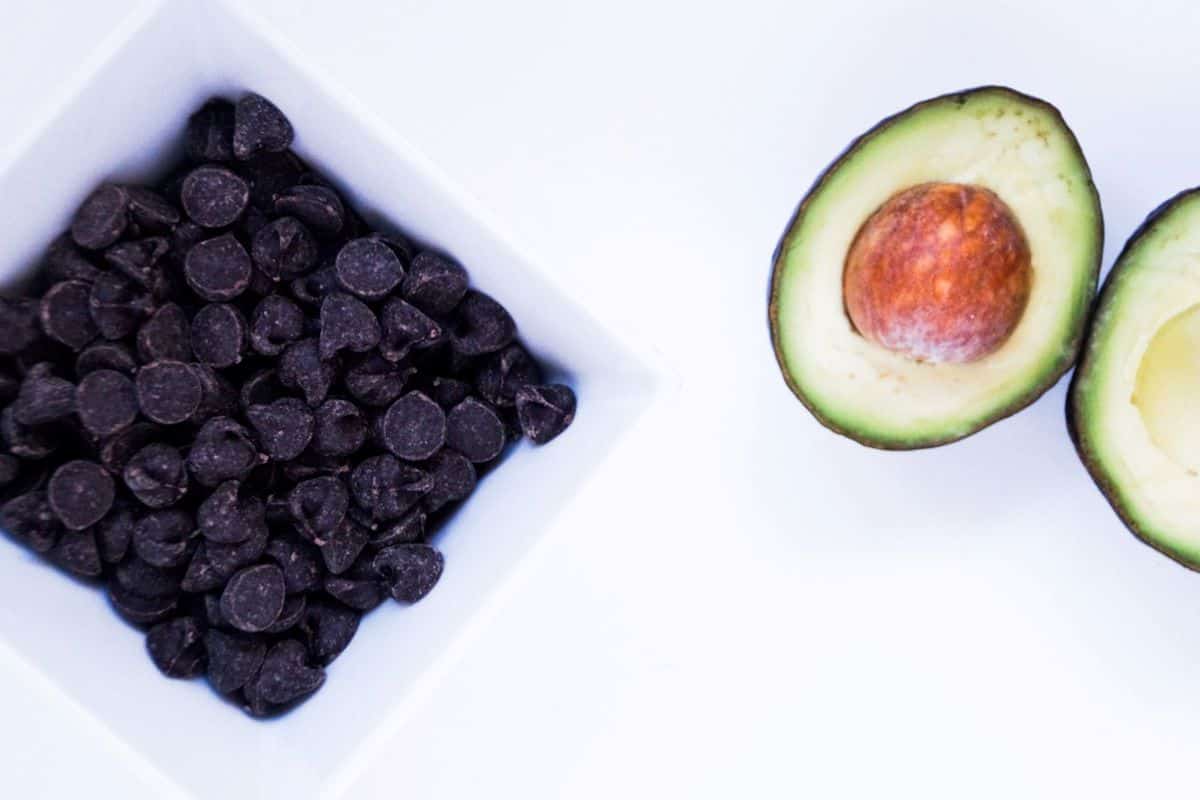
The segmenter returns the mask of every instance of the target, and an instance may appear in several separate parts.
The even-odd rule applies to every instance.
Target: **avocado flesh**
[[[1200,365],[1200,190],[1192,190],[1171,200],[1152,215],[1130,239],[1106,281],[1068,403],[1069,422],[1082,460],[1120,517],[1133,532],[1149,544],[1191,568],[1200,568]]]
[[[866,445],[895,449],[926,447],[957,440],[1027,405],[1056,382],[1075,360],[1097,277],[1103,237],[1099,201],[1085,160],[1074,137],[1054,107],[1006,88],[988,87],[925,101],[884,121],[861,137],[821,176],[800,205],[775,253],[769,315],[776,357],[789,386],[823,424]],[[845,312],[841,288],[845,257],[860,227],[875,210],[900,191],[928,182],[964,183],[991,189],[1010,207],[1023,229],[1032,254],[1033,284],[1027,309],[1009,339],[994,352],[972,363],[923,364],[874,344],[856,333]]]

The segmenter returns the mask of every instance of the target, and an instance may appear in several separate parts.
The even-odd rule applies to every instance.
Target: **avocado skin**
[[[1097,211],[1098,229],[1097,256],[1090,270],[1089,284],[1094,288],[1098,282],[1103,250],[1104,234],[1103,216],[1100,212],[1100,198],[1088,164],[1078,140],[1058,109],[1050,103],[1002,85],[984,85],[934,97],[917,103],[883,119],[869,130],[854,139],[820,174],[792,214],[772,255],[772,265],[768,288],[768,326],[776,361],[788,387],[797,398],[824,427],[868,447],[882,450],[901,451],[927,449],[958,441],[1018,412],[1033,403],[1058,382],[1078,359],[1090,318],[1087,314],[1075,328],[1073,337],[1064,348],[1059,362],[1043,382],[1034,386],[1021,398],[996,412],[977,427],[964,433],[909,443],[873,438],[838,424],[822,413],[793,379],[784,360],[776,332],[777,323],[777,284],[783,270],[782,256],[790,234],[806,211],[809,201],[823,189],[829,177],[837,170],[867,142],[885,132],[898,120],[926,106],[950,100],[964,106],[973,95],[984,93],[1006,94],[1022,102],[1041,107],[1053,115],[1062,126],[1083,169]]]
[[[1094,355],[1091,349],[1091,337],[1094,319],[1114,298],[1118,278],[1125,268],[1125,257],[1140,240],[1152,232],[1156,223],[1179,203],[1200,193],[1200,186],[1177,193],[1152,210],[1127,240],[1105,280],[1087,321],[1088,339],[1083,348],[1079,367],[1072,376],[1067,397],[1065,413],[1068,432],[1079,457],[1096,486],[1122,522],[1142,543],[1189,569],[1200,572],[1200,562],[1191,561],[1154,540],[1150,532],[1144,529],[1130,510],[1121,502],[1116,485],[1105,477],[1099,467],[1096,455],[1081,430],[1083,398],[1081,377],[1087,370]]]

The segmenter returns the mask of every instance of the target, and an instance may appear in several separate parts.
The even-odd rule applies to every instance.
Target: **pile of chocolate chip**
[[[68,231],[50,245],[30,296],[0,299],[0,527],[69,573],[104,584],[117,612],[146,631],[149,654],[162,673],[172,677],[206,676],[213,687],[257,717],[277,713],[312,695],[356,631],[360,616],[388,598],[415,604],[437,584],[444,562],[428,537],[521,434],[541,445],[561,433],[573,419],[576,399],[568,386],[544,383],[540,367],[517,339],[515,321],[493,298],[469,287],[465,269],[443,254],[416,247],[400,235],[372,231],[331,185],[291,152],[292,125],[272,102],[251,93],[235,103],[213,99],[189,119],[183,167],[158,188],[105,183],[82,202]]]

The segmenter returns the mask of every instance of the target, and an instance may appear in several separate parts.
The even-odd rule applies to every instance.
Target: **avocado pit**
[[[843,293],[846,310],[856,330],[869,341],[918,361],[933,363],[963,363],[976,361],[996,351],[1017,327],[1027,305],[1032,283],[1030,247],[1014,214],[996,194],[981,186],[937,181],[918,185],[895,194],[870,216],[858,232],[847,254],[843,275]]]

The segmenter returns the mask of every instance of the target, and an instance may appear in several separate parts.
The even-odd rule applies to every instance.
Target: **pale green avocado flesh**
[[[1125,523],[1149,544],[1190,567],[1200,568],[1200,190],[1192,190],[1173,199],[1153,214],[1131,238],[1106,281],[1080,366],[1072,383],[1068,411],[1076,445],[1088,469]]]
[[[1080,147],[1056,109],[1043,102],[1004,88],[988,87],[926,101],[886,120],[858,139],[820,178],[798,208],[776,251],[771,284],[769,317],[776,356],[789,387],[824,425],[867,445],[892,449],[922,448],[957,440],[1029,404],[1057,381],[1075,360],[1097,281],[1103,236],[1099,199]],[[1029,243],[1033,278],[1029,302],[1013,334],[995,351],[971,363],[922,363],[879,346],[858,334],[845,313],[841,286],[846,255],[859,229],[871,214],[899,191],[931,181],[977,185],[993,191],[1013,212]]]

